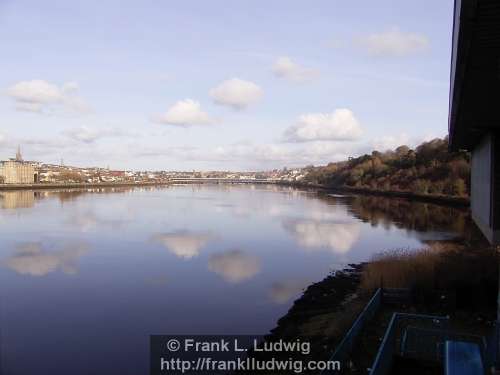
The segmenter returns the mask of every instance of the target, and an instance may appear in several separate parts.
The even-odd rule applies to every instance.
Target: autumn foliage
[[[470,155],[465,152],[448,153],[448,138],[443,138],[423,143],[414,149],[404,146],[385,152],[374,151],[369,155],[365,155],[340,162],[336,162],[320,167],[309,167],[306,182],[336,187],[348,187],[365,188],[384,191],[400,191],[421,194],[456,196],[461,197],[469,195],[470,187]]]

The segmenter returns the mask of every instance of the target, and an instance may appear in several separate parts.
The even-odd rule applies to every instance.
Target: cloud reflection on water
[[[153,236],[153,240],[161,244],[169,251],[180,258],[186,259],[190,259],[199,255],[201,249],[207,245],[209,241],[213,240],[216,237],[210,233],[198,233],[185,230],[178,231],[167,233],[160,233]]]
[[[64,245],[61,250],[47,251],[41,242],[28,242],[17,246],[15,253],[4,262],[6,266],[20,274],[34,276],[44,276],[59,269],[66,274],[75,274],[78,272],[77,267],[77,259],[88,252],[88,245],[80,242]]]
[[[133,217],[125,212],[118,215],[121,218],[107,218],[99,216],[95,212],[91,211],[81,213],[77,213],[69,218],[68,223],[69,224],[77,228],[82,232],[87,232],[101,229],[106,228],[116,229],[124,227],[128,223],[132,222]]]
[[[229,283],[238,283],[253,278],[260,270],[261,266],[259,258],[254,255],[248,254],[240,250],[232,250],[217,254],[212,254],[209,258],[208,266],[209,270],[219,275],[226,281]]]
[[[295,239],[299,245],[307,249],[326,248],[337,254],[344,254],[350,251],[359,238],[361,231],[360,224],[356,222],[324,222],[313,220],[292,219],[284,221],[284,227]]]
[[[284,304],[293,298],[299,296],[303,291],[310,283],[309,281],[301,280],[288,280],[286,281],[276,282],[272,284],[269,290],[269,296],[272,301],[277,304]]]

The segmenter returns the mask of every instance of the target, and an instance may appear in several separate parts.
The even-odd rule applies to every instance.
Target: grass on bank
[[[371,292],[381,286],[387,288],[410,288],[414,293],[425,297],[444,291],[452,293],[456,296],[457,308],[468,310],[487,310],[495,307],[498,290],[498,260],[495,249],[472,248],[454,243],[435,243],[427,248],[416,250],[396,250],[378,254],[365,267],[361,277],[360,290]],[[428,308],[433,308],[431,297]]]
[[[333,343],[340,340],[370,299],[376,289],[382,286],[386,288],[410,288],[415,296],[415,306],[408,306],[416,311],[451,313],[459,311],[468,311],[470,316],[486,313],[490,315],[495,313],[498,288],[498,263],[496,251],[492,249],[475,249],[451,242],[436,242],[425,248],[415,250],[403,249],[389,251],[378,254],[369,262],[362,266],[359,284],[341,303],[331,305],[329,298],[337,293],[339,286],[335,278],[323,281],[325,292],[316,293],[313,299],[308,295],[308,305],[302,308],[308,313],[300,313],[304,318],[293,321],[293,330],[295,335],[330,337]],[[443,306],[441,298],[443,294],[452,295],[454,300],[452,306]],[[451,312],[443,310],[451,307]]]
[[[393,288],[412,288],[417,286],[426,288],[433,287],[436,277],[436,272],[439,264],[445,251],[452,251],[442,246],[434,246],[431,248],[425,248],[417,250],[400,249],[383,252],[376,255],[372,258],[371,262],[366,265],[362,274],[361,287],[363,290],[372,291],[380,287]]]

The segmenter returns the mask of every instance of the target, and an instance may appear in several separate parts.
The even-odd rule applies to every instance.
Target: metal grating
[[[486,342],[485,337],[459,333],[441,329],[422,328],[414,326],[410,326],[406,328],[401,344],[401,354],[406,357],[423,360],[433,361],[443,363],[444,345],[447,340],[455,341],[470,342],[478,344],[483,353],[486,348]]]

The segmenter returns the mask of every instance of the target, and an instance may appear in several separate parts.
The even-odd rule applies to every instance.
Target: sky
[[[382,151],[404,144],[411,146],[447,134],[448,102],[453,0],[377,0],[311,0],[169,0],[92,0],[78,1],[56,0],[0,0],[0,161],[13,156],[19,144],[25,159],[79,166],[96,166],[135,170],[268,170],[276,168],[324,164],[377,150]]]

